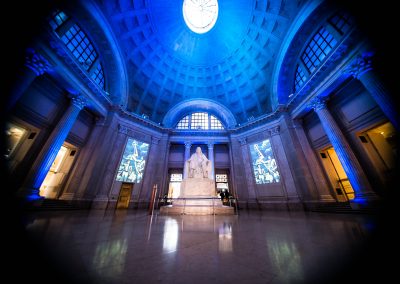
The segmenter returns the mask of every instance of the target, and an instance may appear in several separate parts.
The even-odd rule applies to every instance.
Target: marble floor
[[[145,211],[108,211],[95,210],[91,211],[47,212],[33,212],[26,215],[23,222],[27,237],[36,254],[39,263],[34,263],[39,274],[46,275],[54,273],[54,277],[59,277],[53,270],[60,274],[65,283],[245,283],[334,283],[342,271],[348,271],[356,257],[365,250],[377,225],[377,219],[371,216],[309,213],[242,211],[239,216],[148,216]]]

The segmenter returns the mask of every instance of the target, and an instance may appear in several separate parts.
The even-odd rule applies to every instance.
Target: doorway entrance
[[[6,125],[5,138],[5,147],[6,145],[4,156],[8,163],[8,167],[11,174],[15,170],[20,162],[24,160],[25,156],[28,152],[34,141],[37,136],[38,130],[30,125],[22,124],[20,125],[9,121]]]
[[[64,143],[60,149],[55,159],[40,188],[40,196],[44,197],[47,199],[58,199],[61,194],[61,190],[63,185],[70,170],[73,164],[77,152],[77,148],[68,143]]]
[[[183,176],[182,172],[175,172],[175,171],[170,173],[169,181],[168,198],[169,199],[174,198],[178,198],[180,195],[181,184],[183,177]]]
[[[133,183],[122,183],[118,200],[116,207],[118,209],[128,209],[131,196],[133,189]]]
[[[388,182],[393,178],[395,166],[397,155],[396,130],[390,122],[387,122],[383,124],[358,134],[359,141],[360,141],[368,157],[371,161],[374,168],[377,172],[382,184],[386,184]]]
[[[217,194],[220,198],[221,197],[221,193],[225,195],[225,196],[229,196],[229,191],[228,174],[226,173],[219,173],[215,175],[216,187]]]
[[[346,174],[336,153],[333,147],[328,147],[330,148],[324,150],[320,152],[320,156],[325,170],[332,186],[334,190],[334,193],[338,202],[347,202],[355,198],[355,194],[353,189]]]

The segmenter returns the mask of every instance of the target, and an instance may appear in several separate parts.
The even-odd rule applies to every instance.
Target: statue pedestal
[[[205,198],[216,197],[215,188],[215,181],[207,178],[187,178],[182,181],[181,185],[181,189],[179,198]]]
[[[215,189],[215,181],[207,178],[196,177],[194,178],[188,178],[183,180],[181,184],[181,192],[178,200],[174,200],[173,205],[163,206],[159,209],[161,214],[178,214],[201,215],[226,214],[230,215],[234,214],[234,209],[231,207],[222,205],[221,199],[216,198]]]

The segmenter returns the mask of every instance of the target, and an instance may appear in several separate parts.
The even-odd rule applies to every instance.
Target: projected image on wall
[[[143,177],[145,165],[149,147],[149,144],[142,142],[129,138],[126,145],[118,170],[116,178],[117,181],[127,182],[134,183],[140,183]]]
[[[261,184],[276,183],[280,181],[280,175],[278,170],[276,161],[273,154],[269,138],[259,143],[255,143],[250,145],[250,149],[252,161],[253,168],[256,184]]]

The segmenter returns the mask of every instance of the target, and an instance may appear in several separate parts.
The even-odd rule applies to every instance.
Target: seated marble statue
[[[189,171],[188,173],[188,177],[190,178],[199,177],[208,178],[208,175],[210,171],[211,163],[203,153],[200,147],[197,147],[195,153],[191,155],[190,159],[186,161],[187,166]]]

